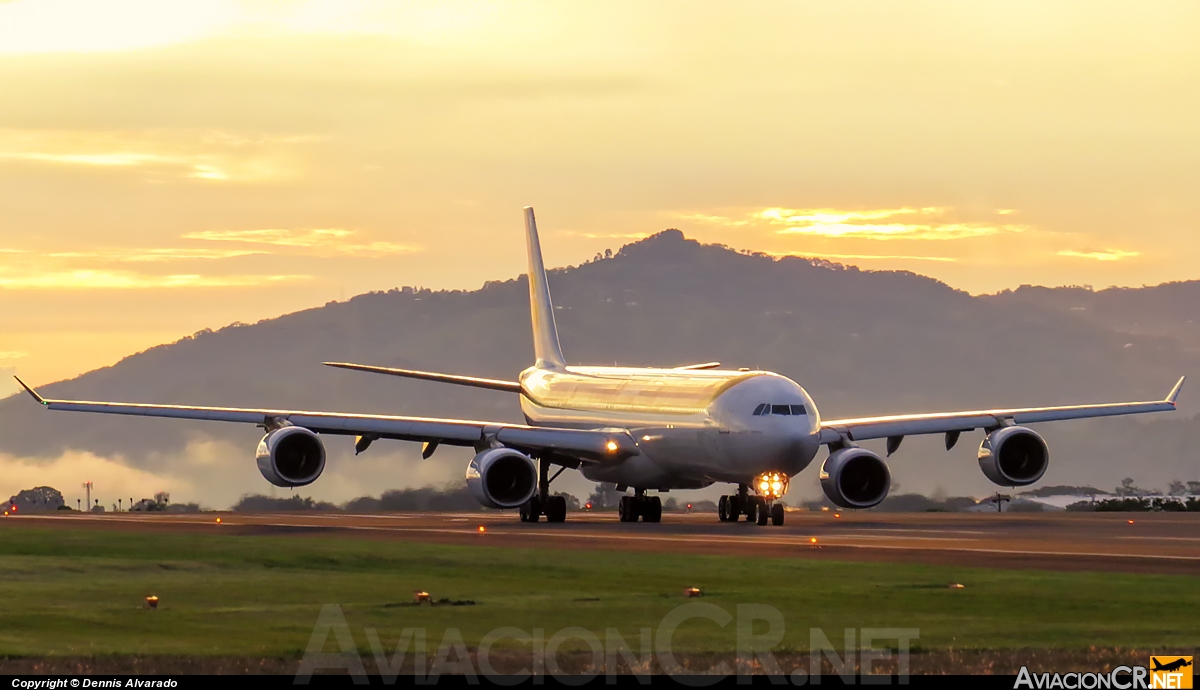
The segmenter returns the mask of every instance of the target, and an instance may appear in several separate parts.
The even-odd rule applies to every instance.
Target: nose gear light
[[[754,484],[756,491],[760,496],[774,500],[782,497],[787,493],[789,480],[786,474],[775,472],[768,472],[756,477]]]

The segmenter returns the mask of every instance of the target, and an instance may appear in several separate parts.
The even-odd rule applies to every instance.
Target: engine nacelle
[[[886,497],[891,485],[890,471],[882,458],[875,453],[863,448],[853,447],[832,452],[822,466],[820,473],[821,484],[825,494],[835,505],[845,508],[871,508],[882,502]]]
[[[493,448],[477,454],[468,465],[466,472],[466,481],[469,491],[482,505],[492,508],[516,508],[529,501],[537,489],[538,471],[531,458],[511,448]]]
[[[291,487],[304,486],[312,483],[319,477],[325,466],[326,454],[322,443],[317,434],[303,427],[287,426],[267,433],[260,442],[256,454],[256,460],[261,473],[268,482],[281,487]]]
[[[1042,437],[1031,429],[1016,426],[1002,428],[993,432],[986,437],[979,448],[978,457],[981,469],[987,478],[997,485],[1015,487],[1029,485],[1039,480],[1047,470],[1049,457],[1047,445]]]

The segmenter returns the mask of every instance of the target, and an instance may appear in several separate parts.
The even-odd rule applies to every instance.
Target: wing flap
[[[844,436],[854,441],[900,436],[957,432],[1000,426],[1006,419],[1020,425],[1044,422],[1126,415],[1176,410],[1176,401],[1184,381],[1182,377],[1165,400],[1158,401],[1033,408],[1023,408],[891,416],[822,421],[820,443],[833,443]]]
[[[264,425],[271,420],[281,419],[319,433],[362,436],[472,446],[493,438],[499,443],[528,452],[551,451],[579,459],[602,462],[622,460],[640,452],[632,436],[625,429],[588,430],[536,427],[480,421],[377,415],[350,414],[272,409],[253,409],[60,400],[45,399],[26,386],[31,395],[50,410],[156,417]]]

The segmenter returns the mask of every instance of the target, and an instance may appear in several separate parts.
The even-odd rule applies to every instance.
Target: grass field
[[[823,628],[839,648],[844,628],[919,628],[919,647],[926,650],[1081,649],[1090,648],[1190,649],[1200,646],[1200,630],[1194,621],[1200,598],[1195,577],[1085,573],[819,561],[800,558],[744,558],[604,552],[500,549],[486,546],[448,546],[341,537],[200,535],[30,528],[0,529],[0,656],[176,655],[226,657],[298,657],[304,652],[322,604],[340,604],[361,652],[371,654],[363,628],[375,628],[385,647],[394,646],[404,628],[426,628],[432,646],[447,628],[458,628],[469,646],[495,627],[544,628],[546,636],[569,626],[587,627],[603,639],[609,627],[635,642],[640,628],[657,629],[662,617],[683,602],[684,587],[701,587],[705,601],[735,614],[738,603],[770,604],[782,611],[787,627],[781,650],[806,650],[812,626]],[[700,653],[733,651],[736,628],[700,619],[683,624],[674,636],[675,650]],[[475,600],[475,606],[410,606],[414,590],[426,590],[436,599]],[[145,609],[144,596],[160,596],[159,610]]]

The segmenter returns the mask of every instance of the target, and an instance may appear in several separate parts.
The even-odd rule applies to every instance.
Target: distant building
[[[23,490],[8,499],[7,509],[19,512],[40,512],[57,510],[65,505],[62,494],[54,488],[45,486]]]

